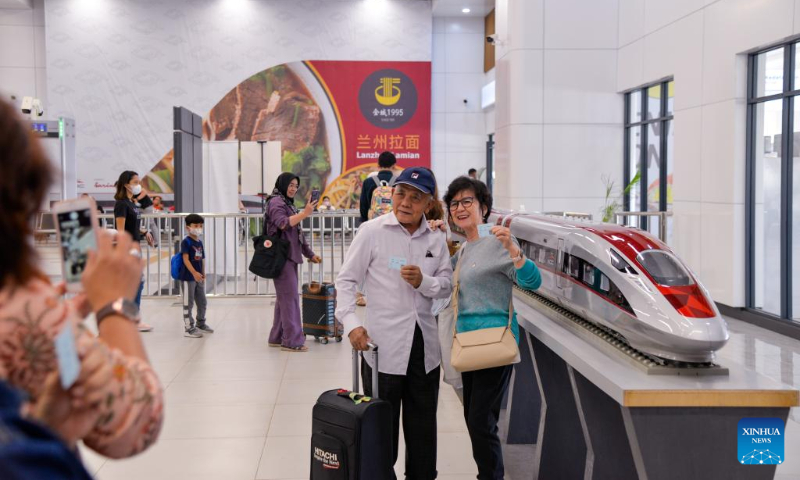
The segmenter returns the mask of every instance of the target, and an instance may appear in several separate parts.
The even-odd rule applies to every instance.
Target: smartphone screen
[[[311,193],[311,202],[318,202],[320,198],[320,190],[318,189],[313,189]]]
[[[85,268],[89,250],[96,248],[97,243],[90,209],[83,209],[57,213],[57,226],[60,232],[62,259],[64,263],[64,279],[67,284],[78,283]]]

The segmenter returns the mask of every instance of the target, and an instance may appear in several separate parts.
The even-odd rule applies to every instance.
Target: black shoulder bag
[[[268,212],[265,212],[264,219],[264,226],[262,235],[253,238],[254,254],[249,266],[249,271],[262,278],[269,279],[277,278],[281,273],[289,255],[289,241],[281,237],[281,231],[275,236],[268,235],[268,231],[269,219]]]

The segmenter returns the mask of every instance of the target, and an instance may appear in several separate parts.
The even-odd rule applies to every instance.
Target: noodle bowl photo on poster
[[[430,167],[430,62],[374,62],[306,61],[278,65],[254,74],[234,87],[208,112],[203,121],[203,141],[281,142],[281,170],[295,172],[301,179],[298,197],[303,203],[310,190],[320,189],[336,209],[357,208],[362,184],[368,175],[377,170],[377,156],[386,149],[395,153],[400,167],[417,166]],[[171,192],[174,177],[173,154],[170,150],[146,176],[146,188],[156,192]]]

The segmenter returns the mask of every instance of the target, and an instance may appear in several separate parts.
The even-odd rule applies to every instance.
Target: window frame
[[[624,153],[623,170],[623,189],[629,184],[632,178],[630,174],[632,164],[630,138],[630,131],[634,128],[641,128],[641,134],[639,139],[640,149],[639,158],[635,159],[639,166],[640,178],[638,187],[639,191],[639,201],[638,210],[631,210],[631,202],[630,193],[626,193],[623,198],[623,210],[647,212],[647,190],[649,183],[646,166],[648,151],[648,127],[658,122],[661,133],[659,144],[659,169],[660,173],[659,186],[659,211],[667,211],[668,203],[668,175],[667,171],[668,143],[667,125],[674,120],[674,103],[672,112],[668,112],[669,96],[669,84],[675,81],[671,77],[624,92],[624,117],[623,140]],[[655,86],[661,86],[660,110],[658,118],[647,119],[648,105],[647,90]],[[632,95],[636,92],[640,93],[641,120],[633,123],[630,116]],[[648,217],[639,217],[639,229],[648,230]]]
[[[794,323],[792,309],[792,226],[793,164],[794,110],[795,98],[800,96],[800,85],[794,85],[795,75],[795,53],[800,42],[796,39],[751,52],[747,57],[747,83],[745,213],[745,308],[754,313],[765,317],[776,318]],[[756,187],[756,130],[758,105],[775,100],[782,100],[781,150],[780,249],[780,314],[776,315],[756,307],[755,282],[756,271],[755,267]],[[783,47],[783,92],[758,97],[758,56]]]

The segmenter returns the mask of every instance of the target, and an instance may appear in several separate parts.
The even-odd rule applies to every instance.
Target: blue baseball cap
[[[435,189],[436,184],[433,175],[428,169],[421,167],[411,167],[402,171],[395,181],[393,185],[404,184],[409,185],[427,194],[433,194]]]

